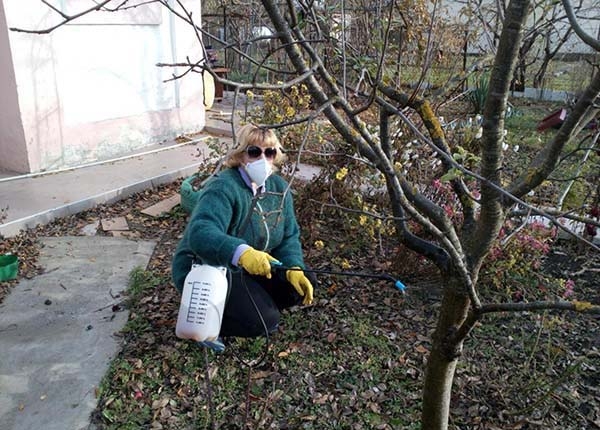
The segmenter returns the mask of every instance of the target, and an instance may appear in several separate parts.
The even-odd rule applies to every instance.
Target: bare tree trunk
[[[430,355],[426,371],[426,375],[423,393],[422,425],[421,429],[436,430],[444,430],[448,428],[448,421],[452,388],[452,383],[454,376],[457,360],[448,362],[443,355],[438,349],[433,349]]]
[[[463,339],[455,340],[454,336],[458,327],[465,321],[470,305],[470,301],[466,292],[461,294],[458,280],[450,278],[446,284],[437,326],[433,336],[432,349],[427,364],[423,393],[422,418],[422,429],[433,430],[446,430],[448,426],[452,385],[457,362],[462,349]]]

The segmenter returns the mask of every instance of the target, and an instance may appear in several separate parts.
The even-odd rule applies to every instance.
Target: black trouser
[[[275,331],[279,323],[281,310],[300,304],[303,298],[298,294],[294,288],[287,280],[285,270],[276,270],[271,279],[261,276],[253,276],[242,270],[237,271],[229,271],[230,289],[225,307],[220,336],[257,337]],[[317,285],[317,280],[313,273],[305,273],[315,289]]]

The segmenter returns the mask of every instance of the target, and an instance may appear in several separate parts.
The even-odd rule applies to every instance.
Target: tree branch
[[[54,26],[50,27],[40,30],[30,30],[13,27],[10,28],[11,31],[26,33],[31,34],[47,34],[64,25],[70,22],[90,13],[101,9],[105,5],[109,3],[114,0],[104,0],[92,7],[79,13],[72,15],[67,15],[53,7],[44,1],[44,3],[48,6],[53,10],[58,13],[63,17],[63,21],[62,21]]]
[[[523,30],[528,15],[530,4],[530,0],[511,0],[507,7],[505,20],[489,82],[489,88],[483,112],[483,134],[482,141],[481,176],[486,179],[481,184],[481,209],[479,218],[472,235],[467,239],[469,251],[474,265],[478,267],[483,257],[497,236],[502,223],[503,213],[501,194],[496,185],[501,183],[502,149],[504,122],[510,84],[517,58]]]
[[[532,161],[523,174],[512,183],[508,189],[511,194],[517,196],[523,196],[543,182],[554,169],[559,159],[561,152],[570,139],[577,134],[598,111],[598,108],[590,107],[600,94],[600,73],[596,73],[589,85],[580,97],[572,111],[566,118],[563,124],[551,142],[546,145]]]
[[[481,306],[478,311],[481,314],[501,312],[523,312],[528,311],[551,310],[572,311],[580,313],[599,315],[600,313],[600,306],[589,302],[571,301],[538,301],[536,302],[530,302],[526,303],[522,302],[516,303],[503,303],[485,304]]]
[[[569,21],[572,27],[575,32],[584,43],[591,47],[596,51],[600,51],[600,41],[589,35],[581,28],[573,10],[570,0],[561,0],[564,7]]]

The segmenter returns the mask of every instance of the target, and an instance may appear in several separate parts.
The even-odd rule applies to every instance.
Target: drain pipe
[[[203,136],[203,137],[176,144],[170,146],[124,156],[110,159],[87,163],[75,166],[46,171],[31,173],[4,178],[0,178],[0,183],[22,179],[31,178],[70,171],[93,166],[105,164],[137,157],[156,153],[184,146],[201,142],[211,137],[212,136]]]

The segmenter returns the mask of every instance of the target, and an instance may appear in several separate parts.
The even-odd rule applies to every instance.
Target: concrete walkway
[[[18,284],[0,307],[0,430],[73,430],[90,429],[90,415],[97,403],[95,392],[111,361],[120,349],[119,338],[114,335],[122,329],[128,318],[128,312],[120,304],[124,297],[122,293],[127,287],[130,272],[136,267],[146,267],[156,244],[149,241],[131,241],[123,238],[101,237],[63,237],[59,238],[44,238],[39,262],[46,272],[30,280],[23,280]]]
[[[74,214],[94,207],[100,204],[111,203],[143,190],[174,181],[179,178],[188,176],[196,172],[201,161],[197,152],[205,147],[206,135],[189,144],[174,144],[150,148],[144,153],[130,155],[114,161],[110,161],[49,174],[0,178],[0,209],[8,207],[5,220],[0,220],[0,236],[11,237],[38,224],[46,224],[54,219]]]

